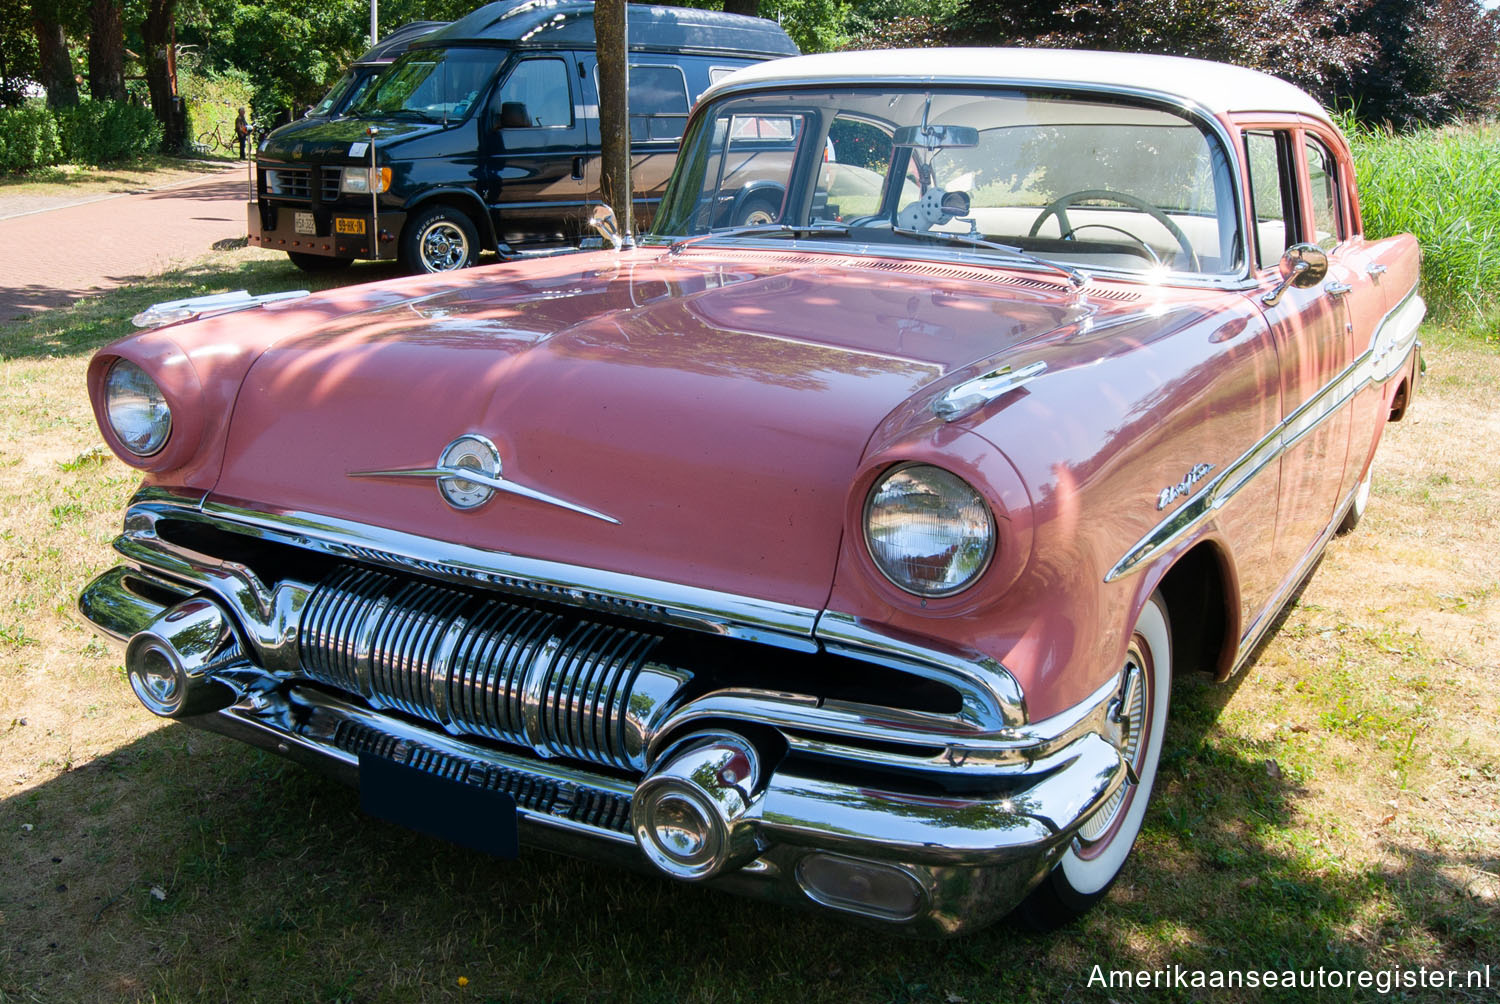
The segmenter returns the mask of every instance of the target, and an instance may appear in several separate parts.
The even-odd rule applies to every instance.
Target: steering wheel
[[[1140,198],[1124,193],[1100,189],[1093,189],[1070,192],[1055,199],[1042,210],[1030,228],[1028,236],[1035,237],[1048,217],[1055,214],[1058,219],[1060,235],[1064,240],[1082,227],[1073,228],[1067,217],[1065,209],[1079,202],[1098,200],[1110,200],[1140,210],[1162,225],[1178,244],[1188,260],[1189,268],[1194,271],[1200,271],[1201,267],[1197,254],[1183,231],[1162,210]],[[1139,243],[1149,248],[1143,239],[1130,234]]]

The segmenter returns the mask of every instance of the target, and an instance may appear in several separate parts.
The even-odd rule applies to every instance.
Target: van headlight
[[[111,429],[123,447],[137,457],[148,457],[159,452],[169,438],[172,427],[171,409],[160,387],[139,365],[122,358],[113,363],[106,378],[105,389],[106,412]]]
[[[888,471],[871,489],[864,510],[864,533],[867,549],[879,571],[900,588],[922,597],[940,597],[954,594],[970,586],[988,568],[996,549],[996,525],[990,508],[978,491],[957,475],[936,466],[910,463]]]
[[[383,193],[389,189],[392,175],[390,167],[373,168],[361,166],[359,167],[345,167],[342,172],[340,191],[345,194],[371,194],[372,190],[376,193]]]

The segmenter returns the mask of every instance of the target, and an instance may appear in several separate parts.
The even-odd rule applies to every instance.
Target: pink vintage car
[[[252,296],[166,306],[163,325],[102,349],[88,383],[105,441],[146,479],[115,545],[125,561],[86,588],[80,607],[101,632],[125,641],[129,681],[146,708],[327,769],[357,784],[371,813],[502,855],[519,840],[933,935],[966,931],[1020,905],[1035,922],[1057,923],[1090,907],[1122,872],[1156,778],[1173,673],[1235,674],[1336,533],[1361,518],[1381,429],[1408,409],[1419,375],[1418,249],[1410,237],[1366,241],[1347,146],[1319,105],[1287,83],[1246,69],[1170,58],[1071,52],[961,50],[838,54],[771,61],[721,80],[698,105],[653,232],[626,249],[567,254],[264,303]]]

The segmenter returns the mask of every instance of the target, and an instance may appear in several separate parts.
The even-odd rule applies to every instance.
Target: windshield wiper
[[[1036,256],[1019,247],[999,243],[969,234],[940,231],[925,231],[893,226],[892,232],[906,236],[931,239],[940,242],[1001,251],[1009,255],[1062,273],[1075,288],[1082,288],[1089,280],[1089,276],[1076,268]]]
[[[759,224],[716,229],[703,234],[681,238],[670,244],[669,253],[675,254],[684,248],[700,242],[716,238],[732,238],[746,236],[787,236],[795,238],[806,236],[849,236],[849,227],[837,223],[816,222],[805,225],[775,224]]]
[[[398,118],[406,116],[411,116],[427,122],[437,122],[439,119],[427,112],[415,109],[401,108],[382,113],[380,117],[394,118]]]

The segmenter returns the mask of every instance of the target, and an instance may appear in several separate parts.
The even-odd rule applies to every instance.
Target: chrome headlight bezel
[[[138,364],[122,357],[114,360],[104,378],[104,409],[112,435],[121,447],[137,458],[145,459],[159,454],[170,440],[173,426],[172,409],[160,385]]]
[[[997,523],[990,502],[970,482],[945,468],[923,462],[911,462],[893,466],[882,472],[869,489],[862,510],[862,534],[867,555],[878,572],[889,582],[905,593],[927,600],[954,596],[970,588],[981,579],[994,561],[999,548]],[[921,582],[904,572],[901,557],[891,560],[891,548],[882,543],[873,528],[873,517],[882,503],[881,496],[898,477],[924,484],[951,510],[950,518],[969,522],[970,534],[954,534],[954,539],[961,541],[966,537],[972,544],[964,549],[968,556],[963,562],[962,577],[956,578],[951,574],[955,561],[950,562],[940,584],[924,587]],[[966,515],[959,515],[960,510],[967,510]]]

